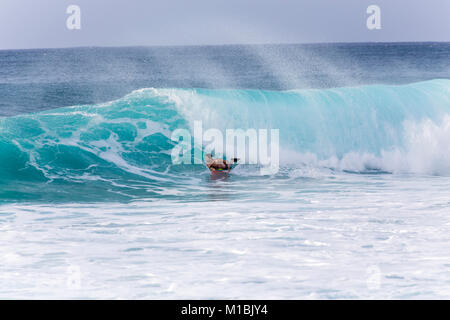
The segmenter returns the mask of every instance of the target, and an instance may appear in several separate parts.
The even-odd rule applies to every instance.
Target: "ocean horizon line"
[[[416,44],[450,44],[450,41],[360,41],[338,41],[334,42],[308,42],[264,43],[235,43],[213,44],[184,44],[162,45],[126,45],[120,46],[110,45],[112,46],[104,45],[83,45],[79,46],[55,47],[43,47],[21,48],[0,48],[0,51],[22,51],[45,50],[57,50],[80,49],[112,49],[135,48],[180,48],[187,47],[185,48],[212,47],[231,47],[254,46],[310,46],[333,45],[368,45],[397,44],[401,45]]]

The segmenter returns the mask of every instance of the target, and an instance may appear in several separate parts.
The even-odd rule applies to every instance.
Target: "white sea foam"
[[[141,201],[124,204],[111,203],[46,205],[32,204],[0,205],[0,258],[0,298],[125,298],[140,299],[181,298],[185,299],[218,298],[274,299],[325,298],[446,298],[450,293],[445,279],[449,278],[450,252],[448,237],[450,226],[448,191],[450,180],[446,177],[335,174],[331,176],[305,180],[274,179],[269,185],[256,177],[238,182],[208,182],[200,192],[211,197],[207,202]]]
[[[318,170],[328,174],[327,170],[332,170],[358,172],[362,172],[379,171],[400,174],[410,173],[430,175],[450,175],[450,116],[446,115],[439,123],[428,119],[421,121],[405,121],[403,125],[403,136],[404,146],[400,147],[396,147],[390,150],[381,150],[380,155],[375,155],[370,153],[352,152],[346,153],[340,159],[336,156],[325,159],[319,159],[317,155],[312,153],[301,153],[288,149],[281,150],[281,164],[287,166],[298,167],[293,171],[298,175],[301,171],[307,176]]]

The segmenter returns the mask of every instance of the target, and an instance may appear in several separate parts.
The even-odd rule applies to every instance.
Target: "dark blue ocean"
[[[0,51],[0,115],[8,116],[67,106],[99,103],[118,99],[135,90],[143,88],[188,88],[282,90],[312,88],[328,88],[377,84],[405,84],[436,79],[449,79],[450,43],[356,43],[349,44],[272,45],[256,45],[169,47],[89,48],[19,50]]]
[[[450,294],[450,195],[450,43],[354,43],[338,44],[44,49],[0,51],[0,242],[0,297],[5,298],[285,298],[448,298]],[[206,129],[279,129],[279,170],[274,172],[254,165],[240,164],[224,179],[213,179],[204,164],[174,164],[170,153],[179,142],[170,138],[175,129],[192,130],[198,120]]]

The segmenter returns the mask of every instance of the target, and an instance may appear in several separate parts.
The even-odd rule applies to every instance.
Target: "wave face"
[[[260,90],[156,89],[140,89],[116,101],[103,104],[68,107],[37,113],[0,119],[0,186],[0,200],[36,200],[51,196],[53,201],[90,200],[127,200],[131,198],[154,197],[170,194],[171,187],[198,183],[198,173],[206,173],[203,166],[171,165],[171,151],[175,144],[170,138],[174,129],[192,127],[194,121],[202,120],[204,129],[217,128],[224,132],[228,129],[280,129],[280,159],[283,167],[310,167],[353,172],[378,172],[446,175],[450,172],[450,80],[433,80],[401,86],[385,86],[381,85],[317,90],[266,91]]]

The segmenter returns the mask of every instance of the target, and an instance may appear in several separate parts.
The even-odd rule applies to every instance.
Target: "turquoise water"
[[[127,201],[143,198],[164,198],[180,200],[205,200],[197,190],[208,176],[208,170],[202,165],[172,165],[171,151],[177,143],[170,138],[175,129],[183,128],[192,131],[194,121],[202,121],[204,130],[216,128],[225,134],[226,129],[276,129],[280,130],[281,172],[269,179],[283,178],[295,169],[307,168],[326,169],[334,172],[345,171],[357,173],[412,173],[436,175],[449,175],[450,171],[447,141],[449,137],[450,81],[442,79],[397,86],[378,85],[343,88],[280,91],[199,89],[140,89],[120,99],[107,103],[60,108],[6,118],[0,120],[1,201],[41,201],[56,202],[79,201]],[[244,163],[235,173],[239,176],[257,174],[255,167]],[[167,192],[178,188],[187,189],[182,193]]]
[[[0,297],[5,298],[402,298],[442,298],[450,295],[449,217],[450,157],[450,52],[448,44],[343,44],[310,46],[145,48],[0,51],[0,91],[3,95],[0,123],[0,250]],[[280,165],[278,173],[270,174],[258,165],[240,164],[224,179],[212,179],[205,165],[173,165],[170,152],[178,142],[171,140],[172,131],[182,128],[192,131],[195,121],[201,121],[204,129],[279,129]],[[75,60],[78,67],[69,72]]]

